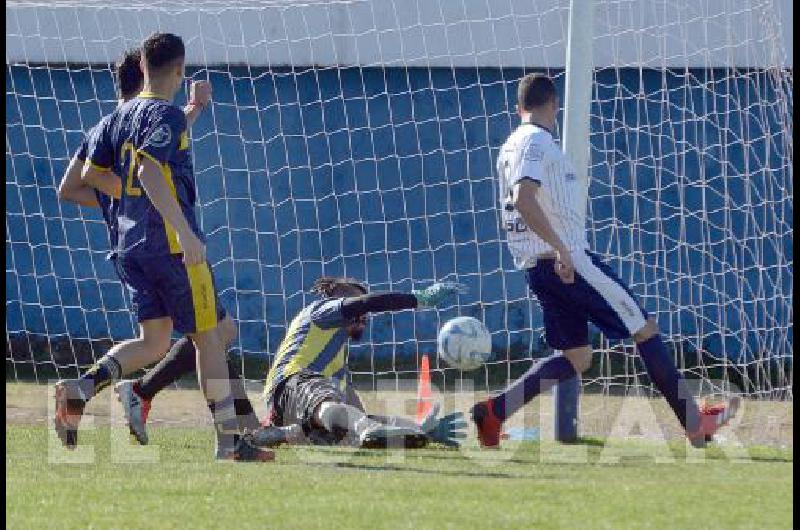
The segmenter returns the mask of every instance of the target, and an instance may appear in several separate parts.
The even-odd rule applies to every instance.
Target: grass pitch
[[[7,404],[6,455],[6,519],[9,528],[575,528],[792,528],[793,448],[751,447],[734,451],[719,447],[688,453],[683,443],[660,445],[647,442],[604,441],[592,438],[572,447],[545,442],[506,443],[501,451],[479,451],[472,438],[461,451],[443,449],[368,451],[340,448],[313,449],[279,448],[275,464],[216,463],[212,460],[213,438],[209,426],[155,422],[151,429],[151,443],[146,454],[132,444],[124,428],[102,421],[80,432],[81,448],[93,454],[64,451],[42,417],[26,422],[11,420]],[[63,463],[75,457],[87,459],[87,463]]]

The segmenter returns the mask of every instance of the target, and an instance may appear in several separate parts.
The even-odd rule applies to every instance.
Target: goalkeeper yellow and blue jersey
[[[280,383],[292,375],[305,369],[333,379],[343,391],[348,384],[347,347],[348,334],[345,326],[350,322],[342,315],[342,304],[346,298],[335,298],[316,301],[302,309],[292,321],[280,346],[267,376],[265,386],[265,395],[268,399]]]
[[[95,128],[89,136],[86,158],[87,162],[101,169],[111,169],[123,179],[121,196],[117,210],[117,250],[118,255],[157,256],[182,253],[175,230],[165,222],[144,191],[138,180],[138,162],[146,157],[152,160],[160,169],[190,226],[196,235],[203,240],[195,215],[196,189],[190,152],[186,118],[182,110],[168,101],[150,93],[144,92],[119,107],[102,122],[102,127]]]

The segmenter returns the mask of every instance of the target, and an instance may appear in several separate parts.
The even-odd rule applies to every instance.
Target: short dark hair
[[[316,280],[312,288],[312,292],[321,296],[328,298],[340,296],[340,291],[341,287],[353,287],[361,290],[363,294],[368,294],[368,289],[364,283],[352,278],[329,276],[322,276]]]
[[[525,111],[529,111],[535,108],[540,107],[550,102],[557,94],[556,88],[554,83],[550,77],[543,73],[533,73],[527,75],[520,80],[517,93],[518,103],[519,107]]]
[[[128,99],[133,97],[141,91],[143,80],[143,74],[140,67],[141,51],[138,47],[126,51],[117,61],[115,65],[115,73],[118,96],[122,99]]]
[[[181,37],[170,33],[154,33],[145,40],[142,45],[142,52],[149,70],[156,71],[172,66],[185,58],[185,47]]]

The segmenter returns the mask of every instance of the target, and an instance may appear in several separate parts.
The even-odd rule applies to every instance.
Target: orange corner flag
[[[431,396],[432,398],[431,389],[429,359],[427,354],[423,354],[418,382],[418,390],[416,416],[416,422],[420,425],[432,407]]]

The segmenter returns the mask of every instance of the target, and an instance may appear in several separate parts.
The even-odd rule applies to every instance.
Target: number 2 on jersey
[[[129,152],[128,169],[125,190],[126,195],[136,197],[141,196],[142,192],[141,188],[133,184],[136,179],[137,181],[135,174],[137,166],[136,161],[136,150],[132,142],[127,141],[122,145],[121,154],[121,158],[124,162],[126,153]]]

